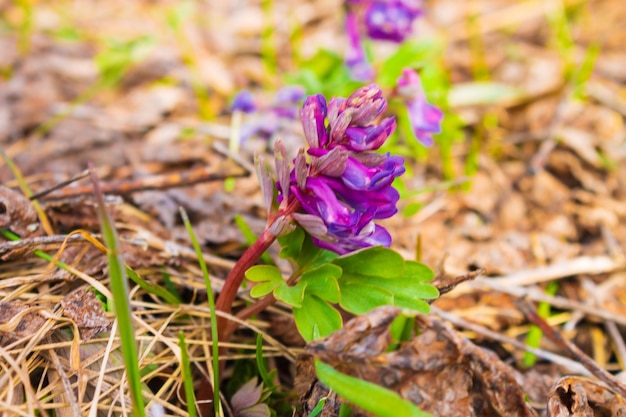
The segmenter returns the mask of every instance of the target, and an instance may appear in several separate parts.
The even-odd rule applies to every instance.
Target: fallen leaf
[[[569,376],[561,379],[556,383],[549,395],[548,404],[548,417],[590,417],[611,416],[615,417],[626,416],[626,404],[623,397],[613,392],[600,382],[589,378],[573,376]]]
[[[433,317],[420,315],[415,316],[419,334],[401,345],[398,349],[389,351],[391,343],[390,325],[402,310],[392,307],[381,307],[365,315],[356,318],[347,323],[344,328],[321,340],[309,344],[306,349],[310,354],[331,365],[341,372],[378,384],[394,391],[419,406],[422,410],[438,416],[454,417],[537,416],[536,412],[525,402],[525,396],[516,379],[515,372],[492,352],[477,346],[440,320]],[[357,411],[356,415],[367,415]]]

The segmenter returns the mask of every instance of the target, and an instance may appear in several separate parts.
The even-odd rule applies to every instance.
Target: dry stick
[[[488,278],[480,281],[504,285],[508,287],[529,285],[553,280],[581,274],[597,274],[611,272],[621,269],[626,269],[626,262],[622,260],[616,260],[608,256],[583,256],[550,265],[549,266],[523,271],[505,276]]]
[[[626,316],[620,315],[615,313],[604,311],[590,305],[570,300],[564,297],[552,296],[546,294],[535,288],[525,288],[509,287],[504,284],[494,284],[485,279],[468,284],[473,288],[484,289],[484,287],[517,297],[524,297],[536,302],[546,302],[555,307],[563,309],[580,311],[588,315],[600,318],[607,321],[623,325],[626,325]]]
[[[536,313],[536,309],[527,299],[516,300],[516,305],[528,320],[540,328],[543,334],[568,353],[572,357],[578,361],[595,376],[604,382],[615,392],[626,398],[626,387],[619,382],[614,376],[605,370],[598,366],[596,362],[582,351],[574,344],[565,338]]]
[[[139,179],[126,179],[107,182],[102,182],[102,192],[107,194],[111,193],[118,194],[128,194],[139,191],[155,190],[159,190],[192,185],[204,182],[220,180],[230,177],[243,177],[250,174],[246,169],[242,168],[234,170],[228,168],[226,163],[221,163],[216,167],[212,166],[199,168],[168,174],[161,174]],[[83,195],[86,195],[92,192],[92,185],[87,185],[74,188],[68,188],[57,194],[48,195],[46,199],[59,199]],[[44,191],[38,194],[47,194],[48,191]]]
[[[466,320],[450,313],[442,310],[435,306],[431,306],[431,311],[443,319],[459,327],[467,329],[490,339],[501,343],[508,344],[516,348],[527,351],[535,355],[565,368],[573,372],[589,376],[592,374],[579,363],[568,358],[541,349],[530,347],[515,339],[508,337],[477,324]]]

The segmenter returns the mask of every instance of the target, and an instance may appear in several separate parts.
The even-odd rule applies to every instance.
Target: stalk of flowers
[[[361,88],[347,98],[332,98],[329,102],[320,94],[306,97],[300,115],[308,149],[301,149],[293,161],[293,166],[286,161],[284,152],[279,143],[276,158],[278,197],[279,206],[277,212],[270,216],[267,226],[258,239],[243,255],[230,272],[216,303],[217,310],[229,313],[245,273],[280,234],[295,222],[309,233],[317,246],[343,254],[359,249],[375,245],[390,246],[391,236],[385,228],[377,224],[376,220],[385,219],[396,213],[399,194],[392,186],[392,182],[405,171],[402,157],[376,153],[396,127],[395,117],[382,118],[388,106],[379,87],[374,84]],[[237,325],[220,317],[218,323],[221,341],[227,341]],[[271,180],[262,174],[261,183],[268,205],[271,201]],[[247,315],[259,313],[254,309],[246,309]]]
[[[395,117],[388,117],[377,122],[387,109],[387,103],[377,85],[369,85],[358,90],[347,99],[334,98],[327,103],[322,94],[308,97],[303,106],[301,116],[308,148],[298,154],[288,182],[281,179],[279,186],[279,201],[292,193],[300,203],[304,213],[293,213],[293,219],[311,235],[315,244],[319,247],[343,254],[366,247],[378,245],[390,246],[392,236],[374,220],[388,218],[397,212],[396,205],[400,196],[392,186],[393,180],[405,171],[402,157],[376,153],[395,128]]]

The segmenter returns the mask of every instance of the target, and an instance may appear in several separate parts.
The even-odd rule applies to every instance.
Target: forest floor
[[[97,170],[117,229],[124,261],[146,281],[175,291],[184,302],[170,305],[131,282],[131,297],[150,415],[189,416],[182,389],[178,333],[185,335],[197,386],[209,377],[211,336],[206,286],[178,207],[186,209],[205,255],[214,289],[219,292],[225,276],[248,244],[235,220],[239,217],[257,234],[265,227],[264,203],[253,168],[253,148],[234,155],[228,146],[232,123],[229,106],[235,92],[250,87],[265,101],[322,48],[343,53],[343,4],[338,0],[293,0],[266,2],[208,0],[202,2],[61,0],[48,2],[0,0],[0,227],[22,237],[16,242],[0,236],[0,415],[88,415],[95,401],[99,415],[120,415],[129,404],[119,397],[122,370],[117,338],[108,336],[113,317],[87,288],[108,294],[107,258],[86,235],[100,236],[92,184],[84,174],[89,161]],[[392,248],[433,268],[442,296],[433,302],[431,314],[416,319],[423,332],[392,359],[381,349],[389,323],[398,312],[388,307],[358,318],[339,333],[305,347],[294,326],[289,308],[279,303],[247,324],[230,343],[223,391],[225,406],[244,380],[255,375],[255,332],[263,334],[263,353],[280,380],[278,415],[307,415],[327,392],[318,386],[305,352],[408,397],[413,385],[429,385],[418,405],[437,416],[626,416],[626,88],[626,3],[622,0],[433,0],[425,2],[413,36],[438,40],[444,47],[440,59],[451,81],[449,111],[458,117],[462,134],[444,153],[438,144],[410,159],[399,215],[383,222],[394,238]],[[67,266],[62,268],[35,255],[43,251]],[[533,337],[535,359],[524,352],[528,337]],[[330,400],[321,415],[334,415],[337,406]],[[199,407],[207,416],[210,409],[200,393]],[[266,39],[275,42],[268,59]],[[347,344],[354,353],[333,350]],[[297,124],[289,134],[303,137]],[[242,290],[240,306],[251,298]],[[245,415],[226,408],[226,415]]]

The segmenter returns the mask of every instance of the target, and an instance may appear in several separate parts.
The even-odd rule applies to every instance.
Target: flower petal
[[[320,94],[311,96],[307,97],[303,105],[301,112],[301,120],[307,142],[311,148],[324,147],[327,141],[327,134],[324,120],[327,113],[326,99]]]

